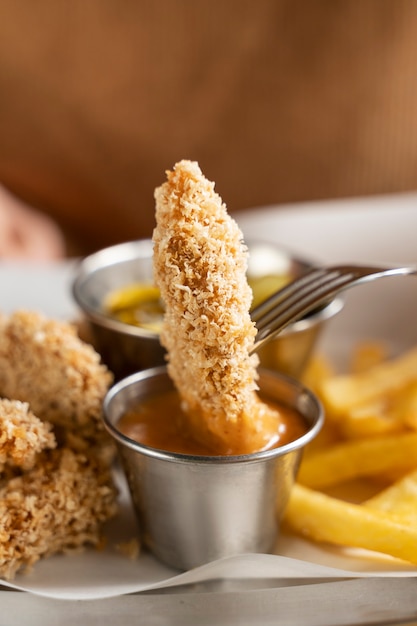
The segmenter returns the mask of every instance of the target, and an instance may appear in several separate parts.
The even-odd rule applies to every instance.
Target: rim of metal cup
[[[119,244],[102,249],[80,260],[77,266],[75,277],[72,283],[72,294],[76,303],[89,320],[105,328],[127,335],[150,339],[159,339],[159,333],[147,329],[122,322],[114,318],[97,306],[93,306],[85,295],[84,290],[85,285],[95,273],[110,267],[137,259],[149,259],[152,255],[153,245],[151,239],[140,239]],[[293,323],[282,331],[281,336],[304,331],[312,325],[323,322],[337,314],[343,307],[344,303],[341,297],[337,297],[328,304],[307,316]],[[309,262],[288,253],[289,257],[293,262],[301,267],[309,267]],[[263,245],[272,247],[276,245],[265,241]],[[256,242],[260,246],[263,242]]]
[[[135,383],[151,378],[162,377],[169,382],[166,366],[159,366],[134,373],[124,378],[111,387],[105,397],[103,404],[103,418],[104,426],[117,442],[137,452],[153,458],[170,462],[210,464],[254,463],[281,456],[301,448],[314,439],[322,427],[324,420],[324,412],[322,404],[315,394],[299,381],[277,372],[269,370],[260,370],[260,379],[263,372],[269,375],[295,390],[295,393],[309,402],[314,404],[317,412],[317,418],[313,423],[308,425],[308,429],[306,433],[295,440],[281,446],[253,453],[240,455],[193,455],[162,450],[141,444],[120,432],[110,418],[111,406],[116,397],[121,391]]]
[[[93,322],[108,329],[128,335],[151,339],[158,339],[159,333],[151,331],[147,329],[122,322],[105,313],[102,309],[92,305],[89,300],[85,297],[84,290],[85,285],[95,273],[106,268],[137,259],[149,259],[152,255],[153,246],[151,239],[141,239],[104,248],[90,255],[79,261],[72,285],[72,294],[76,303],[87,317]]]

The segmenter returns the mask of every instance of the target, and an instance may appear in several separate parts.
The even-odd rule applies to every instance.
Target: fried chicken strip
[[[29,403],[31,409],[38,418],[51,423],[57,428],[57,432],[65,441],[75,449],[84,450],[100,446],[108,439],[101,421],[102,402],[105,394],[112,380],[112,375],[100,361],[100,357],[96,351],[78,337],[75,327],[68,323],[54,320],[32,311],[17,311],[11,315],[0,319],[0,396]]]
[[[86,545],[99,546],[102,539],[102,524],[116,513],[116,496],[109,469],[95,459],[76,453],[68,448],[64,447],[48,452],[42,453],[42,457],[32,470],[9,480],[0,490],[0,575],[7,579],[13,578],[17,572],[29,568],[41,558],[60,552],[68,552],[82,548]]]
[[[100,363],[100,357],[91,346],[81,341],[72,325],[49,319],[32,311],[19,311],[9,316],[0,315],[0,395],[5,397],[0,400],[0,506],[0,575],[9,579],[41,558],[59,552],[82,548],[87,545],[99,545],[102,540],[102,524],[116,513],[116,491],[111,472],[111,463],[114,448],[102,425],[101,416],[103,398],[112,380],[112,374]]]
[[[154,248],[154,275],[166,307],[161,339],[168,352],[168,371],[180,394],[194,436],[221,454],[250,452],[268,447],[277,440],[279,415],[260,400],[257,394],[257,357],[249,354],[257,332],[249,315],[252,293],[246,279],[247,251],[237,224],[229,215],[220,197],[214,190],[214,184],[205,178],[196,162],[180,161],[167,175],[167,182],[155,190],[156,210],[156,227],[153,234]]]

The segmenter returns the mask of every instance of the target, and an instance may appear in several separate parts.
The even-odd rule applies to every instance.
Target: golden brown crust
[[[0,475],[6,465],[28,470],[34,466],[38,452],[48,448],[54,448],[56,444],[55,436],[51,431],[51,425],[38,419],[30,410],[28,403],[2,398],[0,402]]]
[[[31,566],[41,558],[59,552],[65,552],[80,549],[86,545],[98,546],[101,540],[101,524],[116,513],[115,492],[109,470],[93,458],[84,456],[65,447],[43,454],[41,461],[30,471],[8,481],[0,491],[0,573],[7,578],[13,578],[17,571]]]
[[[0,402],[0,467],[3,471],[0,492],[0,575],[10,578],[42,557],[91,545],[99,545],[102,540],[102,523],[114,515],[116,508],[116,493],[110,470],[113,447],[101,423],[102,401],[112,380],[111,374],[100,362],[100,357],[93,349],[78,338],[74,327],[69,324],[49,319],[35,312],[19,311],[9,316],[0,316],[0,395],[5,397]]]
[[[0,325],[0,396],[29,402],[31,409],[39,418],[65,430],[65,435],[72,437],[74,447],[78,439],[81,446],[83,440],[89,439],[91,446],[105,432],[101,423],[102,400],[112,380],[112,376],[105,366],[101,364],[100,357],[92,347],[79,339],[75,327],[68,323],[53,320],[33,311],[17,311],[8,317],[3,319]]]
[[[197,437],[210,441],[221,451],[227,451],[231,440],[238,441],[241,446],[263,447],[264,416],[269,412],[256,395],[258,357],[249,355],[256,332],[249,313],[252,295],[246,276],[247,264],[247,250],[237,224],[229,215],[220,197],[214,190],[214,184],[204,177],[197,163],[181,160],[167,176],[167,181],[155,191],[157,224],[153,235],[155,280],[165,302],[166,310],[161,340],[168,353],[168,371],[181,395]]]

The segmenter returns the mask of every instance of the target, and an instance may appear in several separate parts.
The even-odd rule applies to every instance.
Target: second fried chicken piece
[[[27,402],[37,417],[58,427],[58,431],[73,448],[86,449],[108,438],[101,422],[102,400],[112,380],[112,375],[100,361],[100,356],[92,347],[79,339],[75,328],[71,324],[50,319],[31,311],[17,311],[11,315],[0,319],[0,396]]]
[[[100,361],[100,357],[92,347],[81,341],[72,325],[49,319],[35,312],[21,311],[8,316],[0,315],[0,395],[5,397],[0,402],[0,471],[3,470],[0,485],[0,576],[11,578],[43,557],[60,552],[83,549],[86,545],[101,546],[103,523],[117,511],[117,492],[113,481],[110,460],[114,448],[101,422],[102,401],[113,377]]]
[[[116,494],[109,468],[104,464],[64,447],[43,453],[33,469],[7,481],[0,491],[0,576],[11,580],[17,572],[30,567],[42,557],[83,548],[87,545],[99,546],[102,541],[102,524],[116,513]]]

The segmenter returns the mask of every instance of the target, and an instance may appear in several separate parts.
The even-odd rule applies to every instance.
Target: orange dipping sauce
[[[187,428],[187,418],[182,410],[178,393],[174,390],[165,393],[152,396],[140,401],[137,406],[129,410],[118,422],[118,430],[131,439],[150,447],[170,452],[199,456],[214,456],[220,454],[195,440]],[[274,438],[270,448],[276,448],[294,441],[307,432],[307,425],[302,415],[295,410],[285,406],[279,405],[275,402],[268,402],[267,398],[262,399],[280,413],[280,420],[277,424],[278,436]],[[242,454],[242,450],[232,449],[227,454],[234,455]]]

